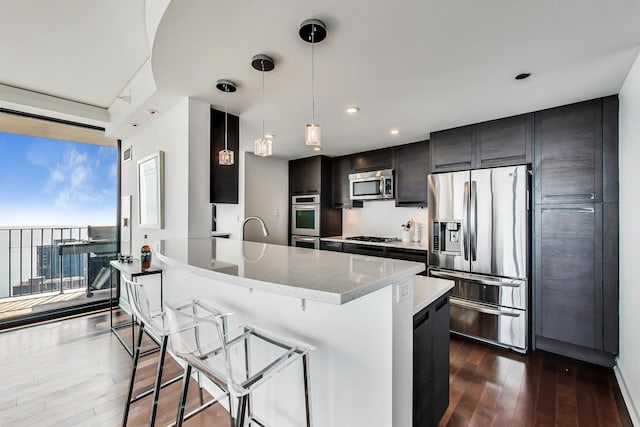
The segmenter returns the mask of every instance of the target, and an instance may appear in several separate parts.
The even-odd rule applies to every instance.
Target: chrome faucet
[[[245,226],[247,222],[251,220],[255,220],[259,222],[261,225],[263,234],[266,238],[269,234],[269,232],[264,221],[259,217],[255,216],[251,216],[244,219],[242,225],[242,239],[244,242],[245,238]]]

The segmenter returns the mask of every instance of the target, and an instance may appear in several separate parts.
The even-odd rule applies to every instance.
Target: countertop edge
[[[378,246],[411,250],[418,251],[422,251],[427,252],[428,248],[421,242],[404,243],[400,241],[394,242],[368,242],[362,241],[348,240],[340,236],[334,236],[330,237],[321,237],[320,240],[324,241],[345,243],[358,244],[362,244],[374,246]]]
[[[414,283],[414,307],[413,314],[415,315],[451,290],[454,286],[454,281],[423,276],[416,276]]]

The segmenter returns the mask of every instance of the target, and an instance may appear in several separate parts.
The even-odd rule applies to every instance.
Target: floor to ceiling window
[[[117,215],[118,151],[116,142],[105,137],[103,130],[2,112],[0,116],[0,328],[103,305],[110,299],[109,261],[117,255]]]

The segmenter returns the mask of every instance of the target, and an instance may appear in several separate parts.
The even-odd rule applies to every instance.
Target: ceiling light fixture
[[[312,121],[305,126],[305,145],[310,146],[319,147],[321,144],[321,130],[320,125],[315,122],[315,112],[314,71],[314,44],[323,41],[326,37],[326,26],[322,21],[315,19],[307,19],[300,24],[299,35],[305,42],[311,43],[311,78],[312,100]]]
[[[263,136],[268,139],[273,139],[275,138],[275,134],[271,133],[268,133]]]
[[[391,131],[390,129],[390,133],[391,135],[395,135],[399,134],[399,130],[397,129],[392,129]]]
[[[153,109],[148,109],[147,112],[149,115],[155,115],[159,112],[157,110]]]
[[[354,114],[360,111],[360,108],[358,107],[352,106],[354,107],[350,107],[346,108],[346,112],[350,114]]]
[[[315,151],[319,151],[322,149],[319,147],[314,147],[313,150]]]
[[[225,130],[224,134],[225,140],[224,150],[219,151],[219,164],[229,166],[234,164],[234,152],[227,149],[228,131],[228,93],[232,93],[236,91],[236,86],[234,82],[229,80],[222,79],[217,81],[216,88],[221,91],[225,92]]]
[[[262,136],[254,142],[254,154],[260,156],[264,157],[272,155],[272,142],[265,133],[264,119],[265,113],[265,72],[273,70],[275,66],[273,59],[266,55],[262,54],[258,54],[253,57],[251,63],[252,67],[262,73]]]
[[[522,80],[527,78],[532,74],[530,73],[521,73],[517,75],[516,75],[515,79],[518,80]]]

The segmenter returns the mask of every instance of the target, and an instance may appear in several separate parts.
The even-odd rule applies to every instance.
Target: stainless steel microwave
[[[394,198],[394,176],[393,169],[385,169],[376,171],[353,174],[349,174],[350,192],[350,200],[381,200]]]

